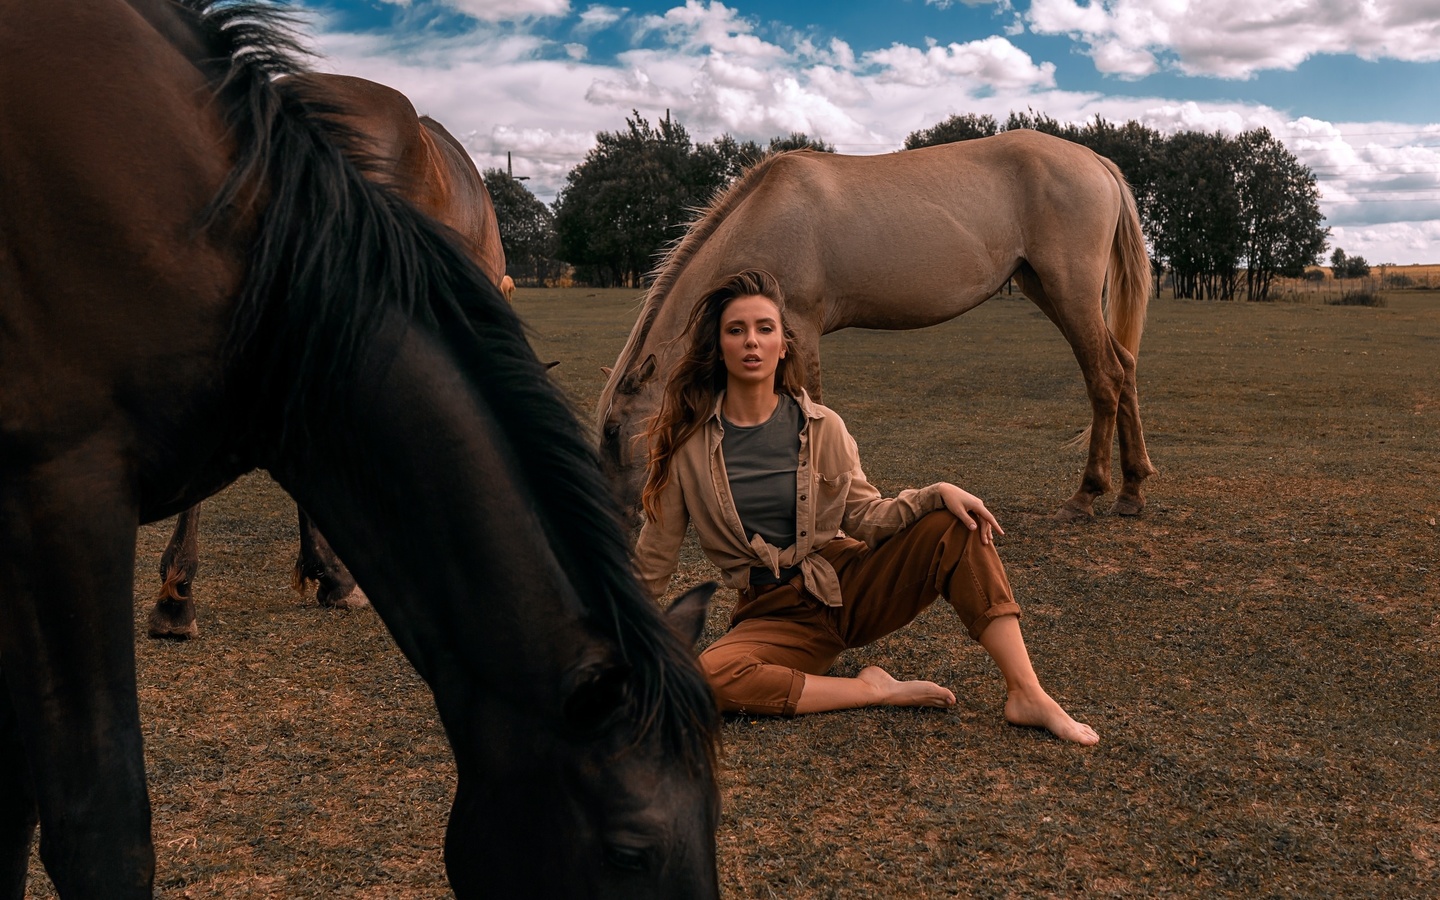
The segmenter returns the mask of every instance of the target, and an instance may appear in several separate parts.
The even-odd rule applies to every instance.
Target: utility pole
[[[517,178],[513,175],[513,164],[511,151],[507,151],[507,175],[513,180],[521,181],[529,179],[529,176],[521,176]]]

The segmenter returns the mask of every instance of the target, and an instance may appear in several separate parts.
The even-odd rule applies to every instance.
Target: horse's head
[[[640,514],[640,499],[646,476],[649,449],[644,435],[649,420],[658,409],[664,380],[658,376],[659,365],[654,354],[648,354],[627,371],[616,370],[609,373],[609,380],[602,396],[599,426],[601,463],[631,527],[638,525]]]
[[[690,657],[713,585],[693,590],[673,606],[670,621],[656,646],[630,649],[634,664],[620,660],[612,644],[590,640],[562,676],[560,687],[541,708],[519,711],[501,695],[471,694],[471,704],[506,707],[467,717],[458,730],[451,715],[446,717],[459,768],[459,784],[446,839],[446,867],[457,896],[608,897],[621,898],[718,898],[714,834],[720,814],[713,759],[716,718],[713,702]],[[538,865],[516,866],[516,860],[542,860]]]

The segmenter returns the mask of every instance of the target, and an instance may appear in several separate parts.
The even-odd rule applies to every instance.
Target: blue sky
[[[367,77],[397,87],[462,138],[481,167],[505,166],[507,151],[538,197],[549,202],[600,130],[617,130],[633,108],[652,121],[670,111],[701,141],[725,133],[761,141],[797,129],[823,138],[850,154],[898,150],[906,135],[955,113],[989,113],[1001,119],[1011,110],[1033,109],[1065,121],[1137,119],[1163,131],[1271,129],[1318,175],[1333,243],[1377,263],[1440,262],[1440,54],[1440,2],[1381,0],[1208,0],[900,0],[775,2],[699,0],[602,4],[556,0],[304,0],[316,14],[314,45],[323,57],[319,68]]]

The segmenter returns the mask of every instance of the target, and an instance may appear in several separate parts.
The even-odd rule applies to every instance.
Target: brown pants
[[[905,626],[941,595],[956,609],[972,638],[977,638],[994,618],[1020,614],[994,544],[985,544],[948,511],[933,512],[873,550],[857,540],[838,537],[818,552],[837,570],[844,605],[832,608],[803,590],[798,577],[786,585],[742,591],[728,632],[702,653],[699,661],[723,711],[793,716],[807,674],[824,675],[841,651],[868,644]]]

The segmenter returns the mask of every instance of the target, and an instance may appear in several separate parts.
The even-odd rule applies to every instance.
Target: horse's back
[[[366,176],[394,189],[423,213],[456,232],[468,252],[494,284],[505,276],[505,261],[493,205],[478,170],[461,144],[435,120],[418,114],[412,102],[401,91],[362,78],[332,74],[310,73],[292,76],[319,100],[337,107],[340,119],[357,131],[361,149],[369,158]]]
[[[202,230],[201,214],[229,172],[231,146],[211,104],[205,76],[155,26],[172,12],[154,3],[143,17],[126,2],[4,3],[0,15],[0,94],[0,411],[0,440],[45,441],[48,453],[103,431],[112,446],[160,446],[215,391],[214,366],[227,326],[231,298],[243,274],[235,243],[245,238],[246,210],[226,210],[225,228]],[[166,392],[197,397],[195,403],[154,410],[147,401]],[[142,473],[163,469],[169,460],[141,460]],[[76,34],[105,34],[104,41],[76,41]]]
[[[718,222],[675,280],[686,297],[703,288],[701,283],[750,264],[771,270],[780,278],[802,312],[823,302],[822,331],[843,327],[911,328],[944,321],[980,303],[1002,285],[1022,262],[1050,270],[1075,257],[1104,259],[1122,205],[1115,180],[1097,156],[1082,146],[1043,134],[1016,131],[989,138],[881,155],[854,156],[806,151],[788,153],[769,161],[732,211]]]

